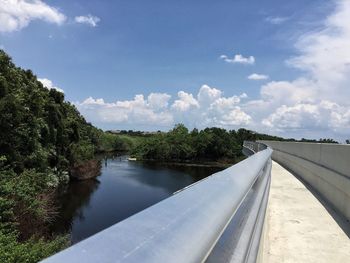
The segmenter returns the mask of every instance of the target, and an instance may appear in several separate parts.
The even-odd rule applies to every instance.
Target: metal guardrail
[[[255,262],[257,257],[269,190],[271,166],[271,149],[267,148],[230,167],[215,174],[134,215],[51,257],[42,261],[43,263],[96,262],[182,262]],[[251,147],[251,143],[245,142],[244,147],[255,152],[256,147]]]
[[[262,143],[251,141],[244,141],[243,146],[244,147],[243,152],[248,156],[249,156],[260,151],[267,149],[268,146]],[[249,150],[245,152],[244,150]]]

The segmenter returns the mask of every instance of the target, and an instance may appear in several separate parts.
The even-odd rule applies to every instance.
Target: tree
[[[52,203],[46,201],[50,200],[48,192],[52,191],[51,187],[56,186],[62,178],[60,176],[65,174],[74,164],[93,158],[102,132],[86,121],[72,104],[64,100],[64,94],[54,89],[49,90],[41,84],[31,70],[24,70],[15,66],[8,55],[0,49],[0,194],[0,262],[36,262],[62,248],[65,242],[58,238],[53,238],[44,233],[47,226],[48,213],[53,207]]]

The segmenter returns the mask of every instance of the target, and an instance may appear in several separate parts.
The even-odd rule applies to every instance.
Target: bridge
[[[249,157],[225,170],[212,175],[175,193],[170,197],[142,211],[43,261],[44,263],[79,262],[226,262],[350,262],[350,146],[341,145],[285,142],[261,141],[259,142],[245,142],[243,152]]]

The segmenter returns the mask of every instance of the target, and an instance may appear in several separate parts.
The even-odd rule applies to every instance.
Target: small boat
[[[136,161],[138,159],[131,157],[127,158],[128,161]]]

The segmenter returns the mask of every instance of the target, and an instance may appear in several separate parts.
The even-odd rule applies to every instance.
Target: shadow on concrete
[[[281,163],[275,160],[273,160],[277,163],[292,174],[293,175],[310,191],[325,208],[328,212],[333,218],[339,226],[350,239],[350,221],[344,216],[337,211],[333,205],[324,198],[323,197],[320,192],[315,189],[315,188],[302,178],[299,174],[292,170],[287,167]]]

